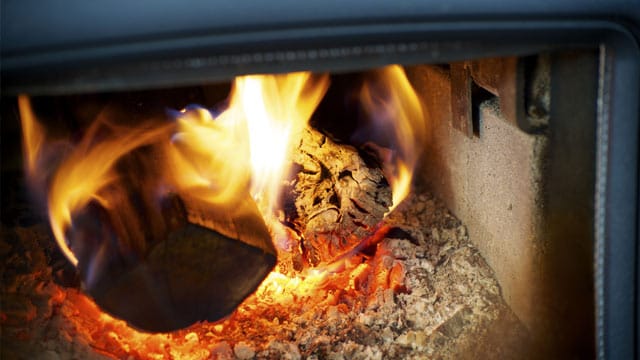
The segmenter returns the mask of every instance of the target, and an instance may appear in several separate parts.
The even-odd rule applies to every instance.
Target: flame
[[[203,108],[184,109],[173,124],[156,126],[139,125],[135,127],[118,128],[108,124],[108,119],[98,119],[88,130],[80,143],[70,147],[71,151],[64,157],[51,179],[47,196],[50,222],[60,248],[73,264],[77,264],[77,259],[65,241],[65,232],[72,224],[73,214],[92,200],[100,201],[105,208],[110,207],[99,195],[100,190],[118,179],[112,168],[120,158],[135,149],[145,145],[160,144],[165,151],[164,177],[166,182],[177,191],[235,210],[234,205],[244,192],[250,191],[268,224],[276,234],[283,232],[275,228],[280,226],[275,216],[283,178],[288,175],[287,153],[299,142],[299,136],[327,90],[329,82],[328,76],[315,76],[308,72],[276,75],[254,75],[237,77],[234,81],[228,107],[217,116]],[[400,66],[393,65],[374,72],[375,77],[362,88],[360,98],[364,108],[379,129],[384,129],[385,137],[392,137],[393,152],[384,167],[393,192],[393,209],[408,195],[418,157],[418,142],[423,138],[424,128],[422,121],[424,114],[418,97]],[[23,128],[23,138],[27,172],[33,177],[44,177],[38,173],[38,160],[42,158],[43,147],[47,145],[44,131],[35,118],[28,97],[22,95],[18,99]],[[108,135],[103,134],[106,127]]]
[[[392,188],[393,204],[389,212],[398,206],[409,194],[414,172],[420,155],[420,142],[424,139],[426,130],[424,122],[426,113],[416,92],[410,83],[403,68],[398,65],[390,65],[375,72],[372,80],[368,81],[362,89],[360,95],[361,104],[374,122],[374,126],[379,129],[384,129],[384,137],[391,137],[393,154],[386,165],[385,174]]]
[[[164,166],[166,183],[178,192],[236,211],[235,204],[250,187],[266,220],[270,219],[278,202],[280,185],[288,170],[287,155],[291,147],[299,141],[299,136],[329,86],[328,76],[313,76],[309,73],[302,72],[282,75],[255,75],[236,78],[228,108],[216,116],[204,108],[184,109],[173,124],[139,125],[135,127],[117,127],[109,124],[108,119],[98,118],[86,132],[80,143],[75,145],[56,170],[49,185],[48,196],[49,220],[58,245],[67,258],[75,265],[79,262],[65,239],[65,233],[72,225],[73,215],[94,199],[107,209],[111,206],[100,195],[101,189],[118,180],[113,168],[118,160],[135,149],[147,145],[158,145],[165,150],[166,162]],[[36,120],[27,96],[20,96],[19,104],[23,126],[27,170],[30,175],[37,172],[37,164],[45,138],[44,130]],[[280,226],[276,220],[268,221],[272,226]]]
[[[235,80],[228,108],[215,118],[209,111],[202,109],[184,111],[177,121],[177,131],[168,147],[169,175],[178,189],[215,204],[232,204],[249,188],[265,218],[269,218],[277,206],[282,181],[288,171],[287,155],[293,145],[298,142],[302,131],[327,89],[329,82],[327,76],[313,77],[308,71],[281,75],[253,75],[239,77]]]
[[[110,208],[110,204],[103,202],[98,193],[100,189],[117,180],[117,176],[113,173],[113,165],[124,155],[141,146],[153,143],[167,134],[169,126],[153,127],[143,126],[125,131],[119,131],[115,134],[98,139],[94,136],[104,124],[100,121],[96,121],[91,127],[81,142],[61,164],[54,175],[49,192],[49,217],[53,233],[62,251],[73,264],[77,265],[78,260],[65,241],[65,232],[72,224],[72,214],[79,210],[91,200],[98,200],[106,208]]]
[[[88,130],[83,139],[59,165],[50,182],[48,194],[48,207],[50,223],[57,243],[62,251],[72,264],[77,265],[78,260],[67,244],[64,233],[72,224],[72,214],[94,199],[101,201],[97,191],[117,179],[112,170],[113,164],[121,157],[136,148],[154,141],[167,132],[167,126],[149,128],[145,126],[134,129],[121,130],[107,136],[97,137],[97,133],[104,129],[106,124],[105,119],[97,119]],[[43,129],[36,119],[28,97],[23,95],[18,98],[19,108],[23,130],[24,151],[27,163],[27,173],[38,187],[46,176],[37,165],[42,156],[42,150],[46,143],[46,137]]]
[[[30,99],[24,95],[18,96],[18,102],[23,132],[23,149],[26,159],[26,168],[27,174],[32,177],[35,176],[37,160],[39,157],[45,139],[45,135],[41,125],[36,120],[31,106]]]
[[[283,178],[288,173],[287,156],[292,146],[298,143],[303,129],[307,126],[308,121],[329,87],[328,75],[313,79],[310,73],[302,72],[268,77],[262,76],[250,76],[240,77],[236,82],[237,90],[248,122],[252,171],[253,175],[252,193],[264,213],[272,213],[278,205],[279,193]]]
[[[183,110],[176,122],[176,131],[171,140],[166,145],[167,170],[166,175],[177,189],[207,202],[220,205],[225,204],[232,204],[248,187],[250,176],[248,161],[249,154],[246,139],[246,129],[238,119],[238,109],[232,105],[229,109],[216,118],[206,109]]]

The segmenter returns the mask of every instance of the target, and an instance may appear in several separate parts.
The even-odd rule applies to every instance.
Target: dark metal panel
[[[540,271],[545,280],[541,297],[538,301],[542,304],[540,318],[544,325],[545,333],[537,334],[550,349],[549,358],[567,359],[574,357],[580,359],[593,358],[595,350],[595,335],[594,317],[584,315],[595,313],[593,276],[594,218],[593,194],[596,180],[595,163],[596,126],[598,87],[598,53],[595,49],[591,51],[558,52],[551,55],[551,103],[548,133],[548,148],[544,164],[545,174],[543,178],[543,218],[541,222],[543,236],[539,244],[545,254],[540,260]]]
[[[638,149],[640,82],[640,53],[628,36],[617,34],[610,38],[602,58],[599,105],[598,170],[596,193],[596,256],[597,342],[599,358],[622,359],[636,358],[637,353],[636,345],[638,310],[637,286],[638,202]]]
[[[188,2],[167,0],[97,0],[93,1],[75,0],[58,1],[54,0],[2,0],[2,53],[13,53],[31,51],[46,48],[66,48],[78,46],[89,46],[173,37],[191,36],[195,34],[223,34],[284,28],[300,28],[316,26],[397,21],[402,22],[417,20],[424,21],[530,19],[557,19],[598,18],[640,24],[640,8],[637,0],[613,0],[603,1],[581,0],[530,0],[510,1],[488,0],[473,1],[461,0],[409,0],[397,1],[375,0],[357,0],[345,1],[335,0],[313,1],[280,0],[262,1],[240,0],[233,1],[193,0]]]
[[[603,38],[602,32],[617,26],[611,23],[596,21],[549,21],[527,22],[511,21],[487,23],[486,22],[454,22],[359,25],[330,28],[309,28],[302,30],[285,30],[189,38],[188,41],[170,39],[160,41],[67,50],[9,56],[2,59],[2,88],[5,93],[28,92],[34,94],[54,94],[189,85],[229,79],[237,75],[251,73],[269,73],[300,70],[333,71],[359,70],[396,62],[405,64],[450,62],[482,57],[529,55],[547,50],[571,47],[595,47]]]

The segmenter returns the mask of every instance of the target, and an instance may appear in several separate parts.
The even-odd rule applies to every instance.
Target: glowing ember
[[[394,258],[387,249],[383,246],[378,249],[375,256],[370,258],[359,255],[347,257],[324,269],[311,269],[293,278],[274,271],[269,275],[255,293],[246,300],[230,318],[216,324],[208,323],[197,324],[187,329],[167,334],[152,334],[140,332],[131,328],[123,321],[114,318],[104,313],[88,298],[77,292],[66,292],[67,300],[74,305],[67,308],[63,306],[62,312],[82,311],[82,316],[78,317],[68,314],[80,335],[92,339],[93,348],[110,356],[125,357],[130,356],[141,359],[162,359],[170,357],[185,359],[207,359],[215,355],[217,348],[211,348],[209,344],[228,340],[241,339],[247,334],[251,334],[253,344],[267,344],[269,339],[258,339],[259,328],[250,330],[245,327],[257,326],[256,320],[269,323],[278,318],[284,319],[295,316],[302,316],[301,312],[324,308],[335,308],[345,313],[350,311],[343,302],[345,298],[350,298],[360,306],[371,306],[387,291],[387,296],[404,291],[404,266]],[[84,319],[95,319],[95,322],[84,322]],[[287,324],[281,324],[284,330]]]
[[[392,228],[377,245],[371,244],[361,252],[323,269],[311,269],[294,277],[276,272],[271,274],[255,294],[249,297],[232,316],[218,323],[199,323],[187,329],[166,334],[148,334],[131,329],[125,322],[106,315],[84,294],[74,289],[60,287],[52,280],[56,276],[48,269],[46,250],[52,241],[45,226],[17,228],[0,239],[0,248],[12,247],[10,256],[0,267],[4,271],[3,300],[0,322],[3,332],[2,358],[59,358],[98,359],[110,358],[127,359],[225,359],[254,357],[258,359],[305,358],[425,358],[461,359],[473,354],[478,358],[526,358],[525,352],[533,348],[527,341],[528,332],[502,300],[499,287],[490,269],[467,238],[465,228],[429,195],[410,194],[407,200],[383,221]]]
[[[284,75],[239,77],[235,80],[229,107],[215,118],[209,111],[201,108],[183,111],[174,125],[137,126],[132,128],[110,126],[107,119],[99,118],[87,131],[82,140],[63,161],[55,172],[49,191],[48,200],[51,225],[60,247],[74,265],[79,261],[66,243],[65,231],[72,226],[72,218],[75,213],[92,200],[101,201],[100,191],[118,180],[113,171],[114,164],[133,150],[145,145],[158,144],[164,147],[166,156],[165,175],[168,183],[174,190],[233,211],[250,185],[253,195],[257,200],[266,219],[270,218],[276,206],[282,179],[289,173],[285,155],[298,138],[328,86],[328,76],[312,78],[309,73],[295,73]],[[36,165],[45,137],[30,108],[28,98],[21,96],[20,108],[24,131],[25,152],[30,176],[39,176]],[[108,208],[110,204],[100,203]]]

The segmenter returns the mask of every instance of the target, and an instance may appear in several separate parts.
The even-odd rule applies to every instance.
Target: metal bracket
[[[480,126],[478,116],[478,106],[485,100],[494,96],[498,98],[501,114],[503,119],[528,133],[537,132],[546,126],[546,122],[526,111],[527,97],[536,94],[528,89],[535,79],[527,81],[525,71],[525,58],[509,57],[450,63],[451,95],[451,108],[453,127],[470,137],[480,135]]]

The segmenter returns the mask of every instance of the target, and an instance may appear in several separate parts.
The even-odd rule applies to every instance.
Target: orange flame
[[[375,122],[377,126],[388,130],[384,135],[393,137],[396,153],[389,162],[385,174],[392,188],[393,204],[389,212],[399,205],[409,194],[415,168],[418,162],[419,156],[420,142],[424,139],[426,130],[424,122],[426,113],[423,109],[421,101],[410,83],[403,68],[398,65],[390,65],[375,72],[375,78],[364,85],[360,95],[360,99],[366,111]]]
[[[26,159],[26,169],[29,176],[35,176],[37,159],[38,159],[45,139],[45,134],[40,124],[36,121],[35,116],[31,107],[30,99],[26,96],[22,95],[18,97],[18,102],[23,132],[23,149]]]
[[[293,73],[284,75],[262,75],[238,77],[235,81],[229,107],[216,118],[206,109],[183,110],[175,124],[151,127],[144,125],[133,128],[118,128],[108,125],[107,119],[97,119],[82,139],[64,159],[53,176],[48,193],[49,218],[56,241],[67,258],[76,266],[78,261],[65,239],[65,232],[72,224],[73,214],[91,201],[96,200],[108,209],[110,205],[98,195],[100,190],[118,179],[112,167],[123,156],[144,145],[159,144],[164,148],[166,157],[165,178],[178,191],[224,207],[230,211],[235,210],[234,205],[250,187],[266,219],[271,218],[279,197],[280,184],[288,169],[286,156],[291,146],[297,142],[301,133],[328,87],[328,76],[312,78],[311,73]],[[27,97],[21,96],[19,102],[24,131],[24,143],[29,175],[37,171],[36,166],[45,138],[43,130],[36,120]],[[105,128],[109,130],[106,138],[102,132]],[[272,226],[280,226],[276,221],[270,221]]]
[[[101,200],[98,191],[117,179],[112,168],[117,160],[134,149],[157,141],[167,134],[168,127],[141,127],[118,133],[98,141],[93,137],[103,122],[96,121],[82,141],[62,163],[57,170],[53,178],[49,192],[49,216],[52,230],[61,249],[73,264],[77,265],[77,259],[66,243],[64,231],[72,225],[72,214],[80,209],[92,200],[98,200],[107,209],[111,205]]]
[[[215,119],[208,110],[202,109],[183,111],[176,123],[177,127],[171,141],[166,144],[167,176],[178,190],[186,192],[207,202],[220,205],[229,204],[240,198],[242,193],[248,190],[250,175],[248,164],[249,151],[246,142],[246,128],[239,118],[237,109],[233,105]]]
[[[328,76],[313,78],[310,73],[301,72],[282,75],[255,75],[239,77],[235,80],[229,107],[214,119],[210,112],[203,109],[187,111],[179,118],[177,132],[168,148],[169,176],[176,187],[202,199],[217,204],[233,204],[250,185],[252,194],[265,217],[269,218],[276,207],[282,180],[288,170],[286,157],[291,147],[298,142],[301,133],[328,88]]]
[[[288,169],[287,155],[293,146],[298,143],[302,132],[328,88],[329,82],[328,76],[312,78],[310,73],[302,72],[268,77],[262,76],[247,76],[238,78],[236,82],[237,90],[248,123],[253,180],[252,181],[252,193],[264,213],[271,213],[276,209],[283,177],[287,175]]]
[[[92,200],[101,201],[98,191],[117,179],[111,168],[117,160],[137,147],[155,142],[168,133],[169,126],[154,127],[140,126],[134,129],[121,129],[99,139],[95,136],[99,131],[109,127],[106,119],[98,118],[88,130],[83,139],[64,159],[54,173],[48,191],[48,207],[50,223],[57,243],[62,251],[72,264],[77,265],[78,260],[67,244],[64,233],[72,224],[72,214]],[[46,137],[43,129],[36,119],[28,97],[23,95],[19,97],[18,102],[23,130],[24,151],[27,162],[27,173],[33,178],[40,178],[46,175],[39,173],[38,162],[41,156]],[[109,204],[102,202],[107,209]]]

